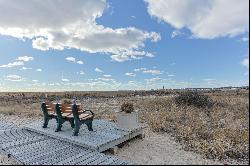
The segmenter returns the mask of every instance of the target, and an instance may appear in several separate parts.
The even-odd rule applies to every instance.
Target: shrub
[[[198,108],[211,108],[213,104],[213,103],[209,96],[205,95],[204,94],[193,91],[185,91],[187,92],[182,92],[176,97],[175,98],[175,102],[178,106],[179,105],[194,106]]]
[[[121,111],[127,113],[132,113],[134,111],[134,107],[132,103],[126,102],[122,104],[121,107]]]
[[[65,99],[63,101],[62,99],[62,104],[71,104],[73,102],[69,101],[71,100]]]

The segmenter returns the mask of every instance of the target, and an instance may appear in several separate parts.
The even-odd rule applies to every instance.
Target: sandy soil
[[[151,132],[153,131],[145,130],[145,136],[146,136],[143,140],[139,139],[134,139],[126,144],[121,148],[120,148],[118,152],[118,156],[124,158],[131,160],[134,164],[139,165],[143,164],[146,165],[202,165],[220,165],[224,163],[216,162],[217,161],[203,159],[200,155],[182,150],[180,145],[173,140],[169,135],[165,134],[158,134]]]
[[[204,159],[197,154],[190,152],[185,151],[181,149],[181,146],[176,143],[173,139],[166,134],[158,134],[154,133],[148,129],[146,129],[145,132],[146,137],[143,140],[139,139],[135,139],[129,142],[126,142],[119,150],[117,156],[126,159],[131,160],[135,165],[144,164],[150,165],[153,164],[203,164],[201,165],[208,164],[224,164],[219,162]],[[5,117],[7,116],[0,115],[0,120],[5,122],[7,118],[8,122],[12,122],[16,124],[14,125],[20,126],[23,124],[29,123],[33,120],[16,116],[11,116]],[[6,164],[10,165],[17,164],[16,162],[10,159],[3,155],[0,155],[0,165],[6,165]]]

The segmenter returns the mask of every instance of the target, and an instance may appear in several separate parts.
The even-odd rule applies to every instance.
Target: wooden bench
[[[44,118],[43,128],[47,128],[49,120],[54,119],[58,120],[57,119],[57,116],[55,112],[55,106],[50,102],[42,102],[41,107],[41,111],[43,112]]]
[[[72,128],[74,128],[74,132],[73,135],[76,136],[78,135],[80,127],[82,124],[86,124],[88,128],[89,131],[93,131],[92,124],[93,119],[94,117],[94,113],[90,110],[86,110],[82,111],[80,105],[72,104],[63,104],[57,103],[55,106],[55,110],[57,117],[57,127],[56,132],[62,131],[61,130],[62,126],[64,122],[69,121],[71,125]]]

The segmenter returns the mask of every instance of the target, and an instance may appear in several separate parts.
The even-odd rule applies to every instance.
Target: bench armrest
[[[82,110],[81,114],[82,113],[90,112],[93,116],[95,115],[93,111],[89,110]]]

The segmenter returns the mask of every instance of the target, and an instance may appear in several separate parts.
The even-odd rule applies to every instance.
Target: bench
[[[62,131],[61,130],[63,123],[67,121],[70,122],[71,127],[73,128],[75,127],[74,123],[74,119],[72,117],[72,105],[70,104],[66,104],[56,103],[55,106],[55,110],[57,117],[57,127],[55,131],[56,132]],[[81,111],[80,106],[79,104],[77,107],[78,111]]]
[[[62,126],[64,122],[69,121],[71,125],[71,126],[74,130],[73,136],[78,136],[80,127],[82,124],[86,124],[88,128],[89,131],[93,131],[92,124],[93,119],[94,117],[94,113],[90,110],[83,110],[82,112],[80,105],[72,104],[63,104],[57,103],[55,106],[55,111],[57,115],[57,127],[56,132],[62,131],[61,130]]]
[[[57,119],[57,116],[55,112],[55,107],[52,103],[48,102],[42,102],[41,106],[41,110],[43,113],[44,119],[43,128],[47,128],[49,120],[54,119],[58,120]]]
[[[79,132],[79,130],[82,124],[86,124],[88,128],[89,131],[93,131],[92,124],[94,116],[94,113],[90,110],[85,110],[81,112],[78,111],[78,106],[75,104],[73,104],[72,107],[72,115],[73,113],[72,117],[74,118],[75,125],[74,129],[73,136],[78,136]]]
[[[52,102],[43,102],[41,105],[41,109],[43,113],[44,117],[44,119],[43,128],[47,128],[50,119],[56,119],[57,123],[57,127],[55,131],[56,132],[57,132],[61,131],[62,125],[67,121],[69,122],[74,131],[73,135],[78,137],[80,127],[82,124],[86,124],[88,128],[89,131],[93,131],[92,124],[93,119],[94,117],[94,113],[90,110],[83,110],[82,112],[80,105],[72,104],[50,103]]]

